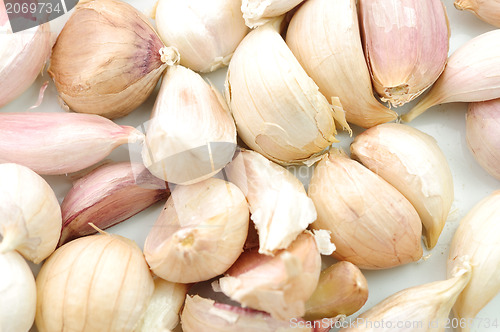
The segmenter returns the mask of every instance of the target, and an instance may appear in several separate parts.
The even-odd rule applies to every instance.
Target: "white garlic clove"
[[[485,22],[500,28],[500,1],[496,0],[455,0],[454,4],[456,9],[463,10],[467,10],[472,12],[479,18]]]
[[[290,11],[305,0],[242,0],[241,9],[246,25],[251,28],[255,28],[268,22],[274,18],[282,15]]]
[[[384,124],[372,128],[357,136],[351,145],[351,152],[352,158],[359,161],[401,192],[415,208],[418,213],[423,224],[424,241],[429,250],[435,246],[446,222],[454,199],[454,189],[451,171],[445,156],[434,138],[412,127],[401,124]]]

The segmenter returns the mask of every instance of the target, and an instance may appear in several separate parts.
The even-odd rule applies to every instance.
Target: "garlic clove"
[[[307,195],[303,185],[294,175],[284,168],[268,160],[258,153],[248,150],[242,150],[225,169],[228,180],[240,188],[248,201],[252,220],[257,230],[259,238],[259,253],[271,255],[277,250],[287,248],[316,218],[316,211],[313,203]]]
[[[274,18],[282,15],[290,11],[305,0],[265,0],[267,1],[259,0],[242,0],[241,9],[246,25],[251,28],[255,28],[268,22]]]
[[[372,77],[373,84],[378,94],[382,97],[382,101],[388,102],[395,106],[400,106],[416,98],[435,82],[445,67],[448,56],[449,42],[449,30],[446,11],[440,0],[423,1],[419,0],[410,0],[393,2],[389,0],[359,0],[360,16],[365,54]]]
[[[200,75],[182,66],[176,66],[169,69],[165,76],[150,120],[147,127],[146,139],[142,152],[142,157],[145,165],[154,175],[168,182],[186,185],[202,181],[216,174],[228,163],[232,160],[236,146],[236,127],[225,102],[216,89],[208,85]]]
[[[162,212],[147,237],[144,248],[145,257],[152,271],[158,276],[168,281],[186,283],[197,282],[207,280],[225,272],[237,259],[243,250],[243,246],[247,235],[249,222],[249,213],[247,203],[243,194],[235,185],[216,178],[212,178],[201,182],[187,186],[177,186],[173,190]]]
[[[418,213],[423,224],[424,241],[429,250],[435,246],[444,227],[454,199],[454,189],[451,171],[445,156],[434,138],[416,129],[406,125],[390,123],[377,126],[365,131],[356,137],[351,146],[351,155],[353,159],[357,160],[384,179],[402,193],[415,208]]]
[[[456,9],[463,10],[467,10],[472,12],[479,18],[485,22],[500,28],[500,1],[496,0],[455,0],[454,4]]]
[[[364,57],[357,17],[355,0],[309,0],[302,5],[293,17],[287,31],[286,42],[305,70],[319,87],[320,91],[329,99],[334,96],[339,97],[346,114],[347,121],[362,127],[369,127],[397,119],[397,114],[380,104],[373,95],[369,70]]]
[[[0,163],[16,163],[26,166],[40,174],[53,175],[72,173],[93,165],[105,158],[119,145],[143,140],[143,135],[137,130],[128,126],[120,126],[105,118],[96,115],[67,113],[1,113],[0,118]]]
[[[422,257],[421,236],[421,221],[413,206],[402,194],[379,176],[345,155],[342,150],[332,149],[316,166],[309,185],[308,195],[314,202],[318,215],[317,220],[312,224],[312,228],[331,231],[332,242],[336,244],[337,250],[332,254],[335,258],[348,261],[364,269],[384,269],[416,261]]]
[[[63,226],[59,246],[78,237],[96,233],[96,229],[88,224],[91,223],[103,230],[127,219],[145,209],[158,201],[168,197],[169,192],[164,181],[155,177],[141,164],[133,164],[127,162],[103,165],[75,182],[72,188],[65,197],[61,206],[63,221]]]
[[[453,102],[475,102],[495,99],[500,97],[500,46],[498,42],[500,38],[500,30],[497,29],[483,34],[474,38],[463,45],[450,56],[446,68],[430,90],[418,103],[411,111],[401,117],[403,121],[409,122],[424,112],[429,108],[435,105]]]

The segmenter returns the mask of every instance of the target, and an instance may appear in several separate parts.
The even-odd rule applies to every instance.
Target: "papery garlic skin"
[[[479,18],[485,22],[500,28],[500,0],[455,0],[454,4],[457,9],[462,10],[468,10],[472,12]]]
[[[290,11],[305,0],[242,0],[241,9],[246,25],[251,28],[255,28],[268,22],[274,18],[282,15]]]
[[[270,161],[256,152],[243,149],[225,169],[228,180],[240,188],[248,201],[252,219],[258,232],[259,240],[259,254],[271,254],[278,249],[286,249],[295,239],[301,233],[316,219],[317,215],[313,202],[307,195],[303,185],[294,175],[284,168]]]
[[[141,250],[133,241],[116,235],[100,234],[77,239],[57,249],[43,265],[36,279],[37,293],[37,309],[35,323],[39,332],[65,331],[81,332],[85,331],[132,332],[145,310],[153,294],[154,282]]]
[[[30,268],[20,254],[15,251],[0,254],[0,331],[5,331],[28,332],[32,326],[35,318],[36,302],[36,290],[35,279]]]
[[[302,5],[293,17],[287,31],[286,42],[307,73],[314,80],[325,97],[329,100],[333,97],[338,97],[346,113],[346,117],[348,122],[367,128],[379,124],[394,120],[398,117],[395,112],[388,109],[378,102],[373,95],[370,75],[363,51],[358,23],[355,0],[309,0]]]
[[[448,56],[449,42],[449,31],[446,10],[440,0],[404,0],[395,2],[390,0],[360,0],[359,4],[364,48],[374,87],[383,100],[390,103],[394,106],[400,106],[416,98],[436,81],[445,67]]]
[[[422,257],[421,236],[422,225],[419,216],[409,201],[398,191],[379,176],[355,161],[347,157],[343,151],[332,149],[316,166],[309,185],[308,194],[315,204],[318,215],[317,219],[311,226],[315,229],[323,229],[331,231],[332,241],[337,248],[333,255],[337,259],[348,261],[364,269],[384,269],[416,261]]]
[[[191,70],[181,66],[176,66],[169,69],[163,79],[160,91],[155,104],[151,118],[147,126],[146,140],[143,146],[142,155],[143,162],[152,174],[168,182],[178,184],[192,184],[209,178],[219,172],[225,165],[231,161],[236,147],[236,127],[222,96],[199,75]]]
[[[157,5],[155,18],[158,32],[165,44],[177,48],[180,54],[180,64],[195,71],[204,72],[212,72],[228,64],[234,51],[249,30],[246,26],[240,11],[241,0],[185,0],[181,1],[173,0],[160,0]]]
[[[10,163],[0,164],[0,233],[3,237],[0,241],[0,253],[16,250],[22,254],[25,258],[37,264],[49,256],[55,249],[60,235],[62,222],[60,206],[54,192],[46,181],[36,173],[26,167]]]
[[[449,165],[445,156],[434,138],[416,129],[406,125],[392,123],[377,126],[365,131],[356,137],[351,146],[351,154],[353,159],[357,160],[384,179],[402,193],[415,208],[418,213],[423,224],[424,241],[428,249],[434,248],[442,231],[454,200],[454,190],[453,179]]]

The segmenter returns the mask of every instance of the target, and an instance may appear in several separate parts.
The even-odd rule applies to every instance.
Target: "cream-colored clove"
[[[500,0],[455,0],[454,4],[457,9],[462,10],[467,10],[472,12],[479,18],[485,22],[500,28]]]
[[[302,3],[305,0],[242,0],[241,10],[243,14],[243,17],[247,26],[251,28],[255,28],[268,22],[274,18],[282,15],[290,11],[295,7]]]

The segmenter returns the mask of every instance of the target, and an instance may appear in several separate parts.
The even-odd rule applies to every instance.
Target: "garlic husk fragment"
[[[154,107],[151,119],[148,123],[145,143],[142,152],[143,162],[152,174],[168,182],[178,184],[190,184],[202,181],[216,174],[228,163],[232,160],[236,146],[236,127],[225,102],[217,90],[205,82],[201,76],[191,70],[181,66],[176,66],[169,69],[163,79],[161,88]]]
[[[353,159],[357,160],[384,179],[402,193],[415,208],[418,213],[423,224],[424,242],[429,249],[433,248],[437,242],[447,219],[454,199],[454,186],[451,171],[445,156],[434,138],[412,127],[402,124],[391,123],[377,126],[370,129],[357,136],[351,145],[351,154]]]
[[[325,97],[329,100],[333,97],[338,97],[346,113],[347,121],[362,127],[369,127],[397,119],[397,114],[380,104],[373,95],[370,75],[363,51],[357,17],[355,0],[309,0],[302,5],[293,17],[287,31],[286,42],[307,73],[314,80]]]
[[[1,113],[0,118],[0,163],[17,163],[28,167],[39,174],[52,175],[66,174],[78,171],[93,165],[105,158],[117,147],[123,144],[132,143],[143,140],[143,134],[132,127],[126,126],[120,126],[105,118],[96,115],[68,113]]]
[[[151,269],[157,276],[172,282],[189,283],[207,280],[225,272],[237,259],[243,250],[243,246],[248,232],[249,218],[249,210],[243,193],[234,185],[217,178],[213,178],[188,186],[176,186],[156,222],[147,237],[144,248],[145,257]]]
[[[500,181],[500,99],[496,99],[489,101],[469,104],[466,120],[466,137],[468,146],[477,162],[491,175]]]
[[[305,313],[305,302],[313,293],[317,285],[321,269],[321,258],[313,234],[303,233],[286,249],[278,252],[273,256],[260,255],[256,249],[243,253],[233,266],[226,272],[226,276],[219,280],[221,291],[235,301],[237,301],[246,307],[264,311],[270,313],[272,317],[281,320],[288,320],[294,317],[302,317]]]
[[[7,253],[0,253],[0,327],[0,331],[5,331],[28,332],[32,326],[35,318],[36,302],[36,290],[35,279],[29,266],[19,253],[12,251]]]
[[[177,47],[180,54],[180,64],[196,71],[203,72],[211,72],[228,64],[234,51],[249,30],[246,26],[240,11],[241,0],[186,0],[182,1],[172,0],[160,0],[156,8],[156,24],[159,34],[166,45]]]
[[[153,294],[154,282],[141,250],[133,241],[120,236],[105,233],[77,239],[57,249],[42,266],[36,280],[37,292],[37,309],[35,322],[39,332],[64,331],[87,331],[132,332],[145,310]]]
[[[225,95],[236,123],[239,136],[249,147],[275,162],[282,164],[296,164],[305,163],[323,153],[324,149],[336,141],[335,119],[346,126],[341,107],[336,99],[335,109],[329,105],[327,100],[319,91],[317,86],[302,68],[285,43],[278,31],[281,20],[276,19],[248,33],[234,54],[228,69]]]
[[[436,81],[445,67],[448,56],[449,42],[449,30],[446,12],[441,0],[405,0],[396,2],[389,0],[359,0],[360,14],[365,54],[372,77],[373,84],[375,89],[383,101],[388,102],[395,106],[400,106],[416,98]]]
[[[454,4],[456,9],[463,10],[468,10],[472,12],[479,18],[485,22],[500,28],[500,0],[455,0]]]
[[[500,191],[496,191],[482,200],[470,210],[461,222],[451,242],[448,264],[448,274],[450,276],[465,257],[469,258],[472,266],[471,280],[457,299],[453,311],[456,317],[467,322],[472,322],[481,309],[500,292],[500,276],[498,272],[500,268],[500,251],[498,245],[500,241],[500,234],[498,230],[500,223]],[[469,331],[472,324],[468,324],[462,331]]]
[[[116,0],[85,0],[80,2],[60,33],[54,46],[48,73],[53,79],[61,98],[74,112],[98,114],[110,118],[125,116],[144,102],[153,91],[161,75],[168,65],[178,62],[179,54],[171,48],[166,48],[146,17],[129,4]]]
[[[228,180],[240,188],[248,201],[252,220],[257,230],[259,237],[259,254],[273,254],[274,251],[287,248],[316,218],[316,211],[313,203],[307,195],[303,185],[294,175],[284,168],[270,161],[258,153],[248,150],[242,150],[225,169]]]
[[[333,148],[316,166],[309,185],[308,193],[315,205],[318,215],[317,220],[312,224],[312,228],[331,231],[332,242],[336,244],[337,250],[332,254],[335,258],[348,261],[363,269],[385,269],[419,260],[422,256],[421,237],[422,226],[419,216],[409,201],[396,189],[379,176],[355,161],[346,156],[344,152]]]
[[[121,222],[140,212],[158,201],[167,198],[169,194],[164,181],[152,175],[142,164],[126,162],[120,162],[101,166],[75,182],[71,190],[67,193],[61,205],[63,225],[59,246],[76,238],[98,232],[89,223],[93,224],[103,230]]]
[[[476,102],[489,100],[500,98],[500,45],[497,40],[500,40],[500,28],[483,34],[474,38],[463,45],[452,54],[449,59],[445,69],[428,93],[423,96],[423,97],[413,109],[402,117],[402,121],[409,122],[424,112],[429,108],[435,105],[453,102]]]
[[[305,0],[242,0],[241,9],[246,25],[251,28],[255,28],[268,22],[274,18],[282,15],[290,11]]]
[[[55,249],[60,235],[62,222],[61,211],[57,198],[48,183],[41,177],[28,168],[17,164],[7,163],[0,165],[0,233],[3,237],[0,241],[0,253],[16,250],[22,254],[25,258],[38,264],[52,253]]]

